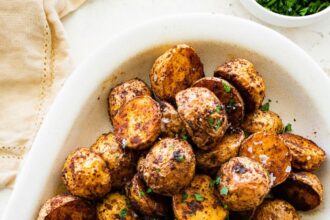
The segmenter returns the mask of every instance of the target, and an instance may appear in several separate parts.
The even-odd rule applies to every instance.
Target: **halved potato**
[[[239,156],[238,155],[241,144],[244,139],[244,132],[241,130],[236,130],[236,133],[226,133],[224,137],[220,141],[214,148],[208,151],[198,150],[195,151],[196,156],[197,168],[203,172],[203,173],[207,173],[213,176],[219,169],[222,164],[226,162],[233,157]]]
[[[75,196],[79,196],[84,198],[91,199],[99,198],[103,196],[111,190],[112,182],[110,171],[105,161],[97,154],[93,152],[87,148],[80,148],[71,153],[67,158],[64,164],[62,171],[62,178],[65,185],[68,191]]]
[[[288,147],[284,143],[278,136],[277,134],[273,133],[262,132],[258,132],[253,134],[243,141],[240,151],[240,156],[248,157],[252,159],[261,163],[269,172],[271,180],[272,186],[275,186],[283,182],[289,175],[291,171],[291,160],[292,158]]]
[[[283,124],[281,119],[279,115],[271,111],[265,111],[257,110],[247,115],[246,116],[242,124],[242,129],[247,132],[250,133],[255,133],[261,131],[268,132],[279,133],[283,131]]]
[[[167,137],[180,137],[185,131],[183,123],[178,113],[174,107],[169,103],[164,101],[160,101],[162,102],[159,102],[162,115],[161,124],[161,130],[162,136]]]
[[[200,59],[193,48],[189,46],[184,44],[180,44],[166,51],[164,54],[157,58],[155,62],[149,75],[152,89],[155,94],[159,99],[171,102],[174,102],[175,95],[180,91],[185,89],[189,87],[196,81],[204,76],[203,68],[203,64],[201,63]]]
[[[112,188],[119,188],[123,186],[133,177],[135,170],[135,164],[133,152],[131,150],[122,148],[121,144],[117,142],[115,135],[112,132],[107,134],[102,134],[95,143],[91,146],[91,150],[96,153],[100,155],[107,164],[111,174],[112,180]]]
[[[138,219],[137,215],[134,212],[131,208],[130,202],[126,196],[119,193],[117,192],[113,192],[115,193],[111,193],[104,198],[102,202],[97,205],[97,219],[100,220],[123,220],[121,219],[130,220]]]
[[[225,63],[217,68],[214,74],[215,77],[219,77],[224,79],[228,81],[236,88],[237,88],[243,98],[247,112],[253,112],[261,106],[265,96],[265,84],[263,79],[257,71],[255,67],[252,63],[247,60],[239,58]]]
[[[148,86],[141,80],[137,78],[135,78],[122,83],[113,87],[110,91],[108,99],[109,109],[108,109],[110,117],[111,121],[112,120],[114,116],[115,116],[120,108],[126,103],[137,96],[141,96],[145,95],[150,96],[152,95],[150,90]]]
[[[159,104],[149,96],[138,96],[129,101],[121,107],[116,115],[113,119],[113,125],[115,133],[117,140],[121,143],[122,147],[127,147],[132,149],[141,150],[148,148],[155,141],[159,135],[161,131],[161,121],[162,113],[161,115]]]
[[[65,219],[82,220],[96,220],[96,210],[94,205],[90,202],[76,196],[63,194],[64,195],[58,195],[46,201],[40,210],[37,220],[61,220]]]
[[[204,150],[208,150],[214,147],[218,141],[222,138],[228,126],[227,114],[223,105],[215,95],[215,94],[206,88],[200,87],[194,87],[187,89],[180,92],[176,95],[176,101],[178,108],[178,112],[180,116],[184,123],[187,132],[194,143],[200,148]]]
[[[230,126],[235,127],[239,127],[244,117],[244,102],[236,88],[234,87],[228,82],[226,80],[214,77],[205,77],[200,79],[193,84],[194,87],[204,87],[208,89],[213,92],[224,105],[228,116],[228,121]]]
[[[289,203],[283,200],[277,199],[273,200],[265,200],[256,210],[253,219],[256,220],[264,220],[268,219],[275,220],[298,220],[300,219],[298,214],[293,206]]]
[[[323,200],[323,189],[322,185],[320,181],[316,175],[308,172],[300,172],[296,173],[291,173],[289,177],[285,182],[274,188],[274,195],[284,199],[294,206],[298,210],[306,211],[311,210],[317,207]]]
[[[212,220],[225,220],[229,212],[221,206],[218,200],[213,191],[214,189],[210,187],[212,180],[209,176],[203,175],[196,175],[190,185],[181,193],[177,194],[172,197],[174,214],[177,220],[199,220],[203,219]]]
[[[320,148],[316,143],[301,136],[289,133],[285,133],[280,135],[280,137],[288,147],[290,150],[292,157],[292,167],[295,169],[299,170],[312,171],[318,169],[325,160],[326,159],[326,155],[323,149]]]

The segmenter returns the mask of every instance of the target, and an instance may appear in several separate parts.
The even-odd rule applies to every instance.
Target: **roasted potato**
[[[222,138],[228,126],[227,114],[223,105],[215,95],[211,91],[206,88],[200,87],[194,87],[187,89],[180,92],[176,95],[176,101],[178,108],[178,112],[180,116],[184,123],[186,131],[194,143],[200,148],[204,150],[208,150],[214,147],[218,141]]]
[[[62,172],[62,178],[65,185],[68,191],[75,196],[79,196],[84,198],[91,199],[99,198],[103,196],[111,190],[112,180],[109,169],[107,166],[105,161],[97,154],[93,152],[87,148],[80,148],[69,155],[66,160],[63,167]]]
[[[177,137],[184,133],[185,133],[185,131],[183,123],[178,113],[174,107],[169,103],[164,101],[162,101],[158,104],[160,104],[160,109],[162,114],[161,125],[161,132],[162,136],[167,137]]]
[[[159,104],[149,96],[138,96],[129,101],[121,107],[116,115],[113,119],[113,125],[115,133],[117,140],[121,143],[123,147],[127,147],[132,149],[141,150],[148,148],[155,141],[159,135],[161,131],[161,121],[162,113],[161,115]]]
[[[314,170],[318,169],[325,160],[326,159],[326,155],[323,149],[320,148],[317,144],[312,141],[298,135],[293,134],[289,133],[285,133],[280,135],[280,137],[288,147],[290,150],[292,157],[292,167],[297,170],[313,171]]]
[[[65,219],[80,220],[96,220],[96,210],[94,205],[88,201],[82,199],[78,197],[70,195],[62,195],[58,195],[46,201],[46,202],[42,207],[39,213],[37,220],[61,220]]]
[[[315,208],[322,202],[323,198],[323,187],[320,181],[316,175],[308,172],[300,172],[296,173],[291,173],[289,177],[285,182],[274,188],[274,195],[287,201],[291,204],[298,210],[306,211],[311,210]]]
[[[283,124],[281,119],[279,115],[271,111],[266,111],[256,110],[256,111],[247,115],[246,116],[242,124],[242,129],[247,132],[250,133],[255,133],[261,131],[268,132],[279,133],[283,131]]]
[[[149,77],[150,77],[151,87],[156,96],[160,99],[165,101],[174,102],[175,95],[180,91],[185,89],[189,87],[196,81],[204,76],[203,68],[203,64],[201,63],[200,59],[193,48],[189,46],[184,44],[180,44],[168,50],[164,54],[157,58],[151,70]]]
[[[130,202],[126,196],[121,194],[117,192],[115,192],[108,195],[104,198],[102,202],[97,205],[97,219],[100,220],[131,220],[138,219],[137,216],[131,208]]]
[[[289,203],[283,200],[277,199],[273,200],[265,200],[256,210],[254,214],[253,220],[264,220],[268,219],[275,220],[298,220],[300,219],[294,207]]]
[[[244,133],[242,130],[238,130],[234,133],[226,133],[225,135],[216,146],[216,147],[208,151],[200,150],[195,151],[196,156],[197,168],[204,173],[207,173],[213,176],[219,169],[221,165],[229,160],[230,158],[238,156],[239,151],[241,144],[244,139]]]
[[[112,133],[107,133],[109,134],[104,134],[100,136],[96,142],[91,147],[91,151],[92,151],[100,155],[107,164],[111,174],[112,180],[112,188],[119,188],[123,186],[133,177],[135,170],[135,164],[133,152],[131,150],[122,148],[121,144],[117,142],[115,135]]]
[[[219,176],[221,180],[219,185],[217,186],[218,190],[216,192],[223,204],[227,205],[229,210],[234,211],[244,211],[252,209],[258,206],[262,202],[264,198],[268,193],[270,189],[270,179],[265,168],[259,163],[246,157],[233,157],[229,161],[222,165],[217,175]]]
[[[223,79],[221,79],[214,77],[205,77],[200,79],[193,84],[194,87],[204,87],[208,89],[213,92],[224,105],[228,116],[228,121],[230,126],[235,127],[239,127],[244,117],[244,102],[236,88],[231,85],[230,83]]]
[[[147,187],[145,183],[140,179],[138,175],[135,175],[131,181],[127,186],[125,189],[126,190],[126,194],[130,200],[132,204],[133,207],[140,213],[144,215],[151,216],[165,216],[168,212],[168,208],[166,202],[166,198],[160,196],[153,193],[152,189]]]
[[[209,176],[203,175],[196,175],[190,185],[181,193],[177,194],[172,197],[173,208],[175,216],[177,220],[199,220],[203,219],[214,220],[225,220],[227,215],[228,215],[228,211],[221,206],[218,200],[213,191],[214,189],[210,187],[212,180]]]
[[[246,110],[248,113],[252,112],[256,110],[261,106],[265,96],[265,84],[263,79],[256,70],[253,64],[247,60],[238,58],[225,63],[217,68],[214,74],[215,77],[219,77],[224,79],[230,82],[241,94],[245,104]]]
[[[117,113],[120,108],[126,103],[137,96],[141,96],[145,95],[147,96],[151,96],[152,94],[148,86],[141,80],[137,78],[135,78],[122,83],[116,86],[111,89],[109,94],[108,101],[110,119],[112,120]]]
[[[142,174],[143,178],[148,186],[156,193],[167,196],[172,196],[182,191],[185,187],[189,185],[194,176],[196,163],[194,154],[192,148],[187,141],[179,139],[169,138],[165,138],[156,143],[151,149],[147,155],[143,163],[142,170]]]
[[[277,134],[273,133],[262,132],[258,132],[253,134],[243,141],[240,151],[240,156],[248,157],[252,159],[261,163],[269,172],[270,178],[273,187],[283,182],[289,175],[291,171],[291,155],[288,147],[284,143],[278,136]]]

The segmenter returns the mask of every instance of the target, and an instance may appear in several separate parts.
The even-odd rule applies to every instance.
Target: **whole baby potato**
[[[174,107],[169,103],[164,101],[160,101],[162,102],[159,102],[162,115],[161,124],[161,132],[162,136],[167,137],[180,137],[185,131],[183,123],[178,113]]]
[[[271,111],[267,111],[257,110],[247,115],[246,116],[242,124],[242,129],[247,132],[250,133],[255,133],[261,131],[268,132],[279,133],[283,131],[283,124],[281,119],[279,115]]]
[[[267,219],[276,220],[298,220],[300,219],[298,214],[293,206],[289,203],[283,200],[277,199],[273,200],[265,200],[256,210],[253,219],[256,220],[263,220]]]

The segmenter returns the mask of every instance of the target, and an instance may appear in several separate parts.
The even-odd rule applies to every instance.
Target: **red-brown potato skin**
[[[190,87],[193,83],[204,76],[203,68],[203,64],[201,63],[200,59],[193,48],[189,46],[184,44],[180,44],[173,47],[157,58],[152,68],[149,76],[152,90],[157,97],[162,100],[174,103],[175,95],[180,91]]]
[[[268,219],[275,220],[298,220],[300,219],[298,214],[293,206],[289,203],[283,200],[277,199],[273,200],[265,200],[256,210],[254,214],[253,220],[264,220]]]
[[[160,101],[159,103],[160,105],[160,109],[162,114],[161,125],[161,135],[164,137],[181,137],[181,135],[185,133],[185,131],[183,123],[178,113],[174,107],[169,103],[164,101]]]
[[[208,150],[213,148],[223,136],[228,128],[228,124],[227,115],[225,109],[223,105],[215,95],[215,94],[206,88],[200,87],[194,87],[187,89],[180,92],[176,95],[176,101],[178,109],[178,112],[183,122],[184,122],[185,128],[188,134],[197,147],[204,150]]]

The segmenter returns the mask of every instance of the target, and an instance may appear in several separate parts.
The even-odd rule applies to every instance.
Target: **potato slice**
[[[224,79],[228,81],[235,87],[236,87],[242,96],[245,104],[246,110],[248,113],[252,112],[256,110],[261,106],[265,96],[265,84],[263,79],[260,74],[256,70],[256,69],[252,63],[247,60],[239,58],[240,59],[235,59],[231,61],[227,62],[221,66],[218,67],[214,74],[215,77],[219,77]]]
[[[263,220],[267,219],[276,220],[298,220],[300,219],[298,214],[293,206],[289,203],[283,200],[277,199],[273,200],[265,200],[256,210],[253,219],[256,220]]]
[[[204,87],[208,89],[213,92],[224,105],[228,116],[229,126],[236,127],[240,126],[241,123],[244,117],[244,103],[242,98],[238,91],[230,83],[223,79],[221,79],[214,77],[205,77],[200,79],[193,84],[194,87]]]
[[[268,132],[279,133],[283,131],[283,124],[281,119],[279,115],[271,111],[266,111],[256,110],[256,111],[247,115],[246,116],[242,124],[242,129],[247,132],[250,133],[255,133],[261,131]]]
[[[318,169],[325,160],[326,159],[326,155],[323,149],[322,149],[316,144],[312,141],[298,135],[293,134],[289,133],[285,133],[280,135],[280,138],[283,140],[290,150],[292,157],[292,167],[295,169],[299,170],[312,171]]]
[[[323,189],[322,185],[320,181],[316,175],[308,172],[301,172],[297,173],[291,173],[289,177],[285,182],[274,188],[274,195],[284,199],[290,203],[298,210],[306,211],[311,210],[317,207],[323,200]]]
[[[113,125],[115,133],[117,140],[121,143],[123,147],[127,147],[132,149],[141,150],[148,148],[156,140],[159,135],[161,131],[161,114],[159,104],[149,96],[138,96],[128,102],[123,106],[119,110],[113,120]]]
[[[193,48],[189,46],[184,44],[180,44],[168,50],[164,54],[157,58],[154,64],[150,73],[150,80],[152,89],[155,94],[159,99],[171,102],[174,102],[175,95],[180,91],[185,89],[189,87],[196,81],[204,76],[203,68],[203,64],[201,63],[200,59]]]
[[[263,164],[268,171],[271,179],[272,186],[275,186],[283,182],[289,175],[291,171],[291,155],[289,149],[279,137],[274,133],[259,132],[253,134],[243,141],[240,151],[240,156],[248,157]]]
[[[109,108],[108,109],[111,121],[117,113],[120,108],[126,103],[137,96],[144,96],[142,95],[150,96],[152,95],[150,90],[148,86],[141,80],[137,78],[135,78],[122,83],[113,87],[110,91],[108,99]]]
[[[217,97],[211,91],[206,88],[200,87],[194,87],[187,89],[180,92],[176,95],[176,101],[178,108],[178,112],[180,116],[184,123],[187,132],[194,143],[200,148],[204,150],[208,150],[214,147],[223,136],[227,129],[228,125],[227,115],[224,107]]]
[[[196,175],[188,188],[184,189],[184,192],[177,194],[172,197],[174,214],[177,220],[199,220],[203,219],[212,220],[225,220],[228,214],[228,211],[222,207],[213,192],[213,188],[209,188],[212,180],[209,176],[203,175]]]
[[[46,202],[42,207],[39,213],[37,220],[61,220],[65,219],[84,220],[96,220],[96,210],[94,205],[88,201],[82,199],[71,195],[67,195],[63,194],[64,195],[58,195],[46,201]]]
[[[178,113],[174,107],[169,103],[164,101],[159,102],[162,115],[161,124],[161,130],[162,136],[167,137],[180,137],[185,131],[183,123]]]

